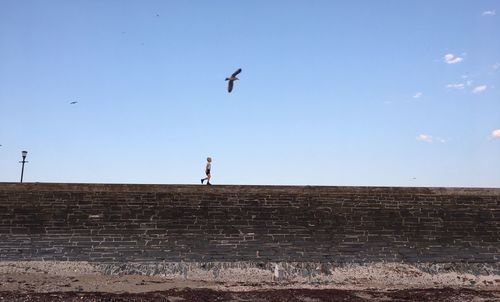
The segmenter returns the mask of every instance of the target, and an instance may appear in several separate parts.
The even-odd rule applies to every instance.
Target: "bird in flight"
[[[71,104],[74,105],[72,104],[77,104],[79,102],[75,101],[73,101],[69,103]]]
[[[234,82],[234,81],[239,80],[236,76],[243,70],[240,68],[234,72],[231,76],[225,79],[226,81],[230,81],[228,83],[228,91],[230,94],[233,88]]]

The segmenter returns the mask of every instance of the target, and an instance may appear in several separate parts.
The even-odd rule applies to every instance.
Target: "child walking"
[[[205,173],[207,177],[201,179],[201,183],[203,184],[206,179],[207,181],[207,185],[211,185],[210,181],[211,177],[211,165],[212,159],[211,157],[207,157],[207,162],[205,170]]]

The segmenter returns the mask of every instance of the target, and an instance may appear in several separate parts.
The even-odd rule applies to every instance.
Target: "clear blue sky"
[[[25,182],[197,183],[203,175],[206,156],[213,156],[213,183],[218,184],[264,184],[500,187],[500,132],[500,96],[500,2],[495,0],[391,1],[290,1],[154,1],[48,0],[30,1],[0,0],[0,182],[19,182],[21,151],[28,150]],[[244,70],[231,95],[227,93],[224,78],[240,67]]]

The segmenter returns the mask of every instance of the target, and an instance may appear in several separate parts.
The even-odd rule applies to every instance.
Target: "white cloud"
[[[434,142],[433,141],[433,137],[430,135],[425,134],[421,134],[416,138],[417,140],[418,141],[430,143]]]
[[[494,139],[500,139],[500,129],[495,129],[497,130],[493,130],[491,134],[491,137]]]
[[[450,84],[446,85],[446,88],[455,89],[464,89],[465,85],[466,84],[461,83],[457,83],[455,84]]]
[[[496,70],[500,68],[500,63],[496,62],[498,63],[496,63],[493,65],[492,66],[493,69]]]
[[[446,143],[450,140],[449,139],[445,139],[438,137],[434,137],[430,135],[426,134],[421,134],[415,138],[417,139],[416,140],[420,142],[432,143],[436,142],[441,143]]]
[[[496,11],[494,10],[490,11],[484,11],[482,14],[482,16],[492,16],[496,15]]]
[[[445,63],[450,64],[454,64],[462,62],[464,59],[461,57],[456,56],[452,54],[446,54],[443,58]]]
[[[423,93],[422,92],[418,92],[412,97],[415,98],[419,98],[423,96]]]
[[[467,83],[467,86],[471,86],[473,82],[472,80],[469,80],[465,83]]]
[[[487,90],[487,85],[479,85],[481,86],[476,86],[473,90],[472,92],[476,94],[482,93],[483,92]]]

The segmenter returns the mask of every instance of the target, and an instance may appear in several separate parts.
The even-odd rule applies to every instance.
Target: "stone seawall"
[[[71,184],[23,184],[1,183],[0,188],[0,261],[85,261],[98,263],[221,262],[253,262],[258,263],[281,262],[344,263],[402,262],[410,264],[423,263],[469,263],[497,265],[500,257],[500,189],[424,188],[347,187],[220,186]]]

